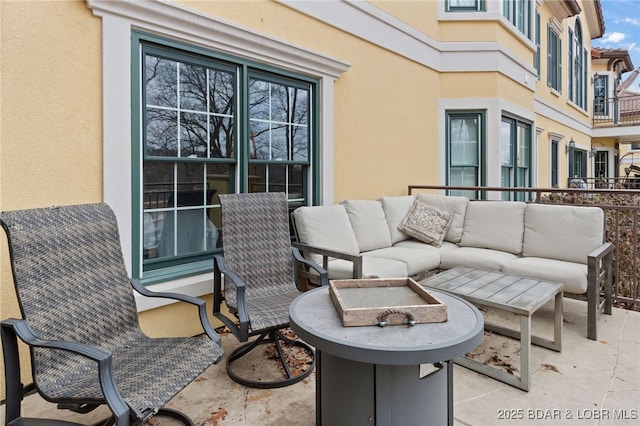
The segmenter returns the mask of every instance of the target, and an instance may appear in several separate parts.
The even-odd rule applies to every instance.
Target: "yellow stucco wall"
[[[2,52],[1,65],[2,75],[0,83],[1,101],[0,210],[7,210],[102,201],[101,91],[101,31],[100,20],[92,16],[83,1],[56,2],[2,1],[0,5]],[[4,233],[0,239],[0,318],[20,317],[11,279],[6,239]],[[4,398],[4,382],[2,381],[2,398]],[[24,365],[23,376],[29,373]]]

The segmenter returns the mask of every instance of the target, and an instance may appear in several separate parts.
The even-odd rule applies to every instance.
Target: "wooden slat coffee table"
[[[460,266],[434,275],[419,282],[424,286],[440,289],[456,295],[472,303],[514,313],[520,316],[520,331],[485,322],[485,329],[513,338],[519,338],[521,347],[520,377],[465,357],[456,358],[455,362],[463,366],[524,390],[528,391],[530,387],[531,356],[531,343],[560,352],[561,347],[563,316],[562,311],[563,285],[556,283],[499,272]],[[555,297],[554,314],[554,337],[551,341],[531,334],[531,317],[541,307]]]

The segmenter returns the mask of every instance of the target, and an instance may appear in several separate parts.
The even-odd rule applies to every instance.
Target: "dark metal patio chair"
[[[222,210],[222,235],[224,256],[216,254],[214,270],[214,315],[225,323],[240,342],[246,342],[231,353],[227,358],[227,372],[234,381],[246,386],[258,388],[276,388],[299,382],[311,373],[315,365],[315,355],[312,348],[299,340],[287,338],[279,331],[289,326],[289,306],[293,299],[300,294],[297,285],[301,268],[297,267],[301,263],[307,265],[316,271],[323,285],[328,284],[328,276],[323,268],[303,258],[298,250],[291,245],[287,196],[282,193],[219,194]],[[274,343],[286,379],[251,379],[246,372],[234,369],[232,364],[260,345]],[[306,351],[311,360],[309,367],[301,372],[288,365],[281,343],[299,348]],[[227,307],[232,316],[225,315],[221,310],[222,299],[226,302]],[[224,274],[224,295],[222,285],[222,274]],[[253,336],[259,336],[251,342],[247,341]]]
[[[13,278],[23,319],[8,319],[1,322],[1,332],[6,381],[6,425],[59,425],[59,421],[21,417],[21,401],[26,389],[33,388],[45,399],[65,409],[86,413],[106,403],[114,416],[95,424],[111,425],[141,424],[156,414],[177,418],[186,424],[194,425],[183,413],[163,407],[169,400],[213,363],[219,362],[223,354],[219,337],[208,322],[204,301],[198,298],[170,293],[153,293],[128,277],[123,260],[115,215],[105,203],[4,212],[0,215],[1,223],[8,237]],[[132,287],[145,296],[174,298],[197,306],[204,331],[203,336],[178,338],[149,338],[140,329]],[[30,348],[34,385],[26,387],[21,383],[18,338],[26,343]]]

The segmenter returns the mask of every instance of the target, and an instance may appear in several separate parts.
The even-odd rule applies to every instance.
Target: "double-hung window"
[[[608,85],[608,75],[598,75],[594,81],[594,116],[603,117],[607,117],[609,114],[609,105],[607,97],[609,92]]]
[[[527,39],[531,37],[531,0],[503,0],[503,14],[507,20],[513,24]]]
[[[534,66],[537,72],[537,79],[539,80],[541,75],[540,71],[541,65],[541,45],[540,30],[541,26],[540,15],[536,9],[535,16],[535,35],[536,51],[534,54]]]
[[[140,213],[140,229],[134,241],[141,259],[138,275],[152,280],[156,277],[171,275],[176,276],[198,273],[211,267],[212,253],[221,250],[220,209],[218,194],[241,192],[285,192],[292,209],[309,202],[318,185],[311,154],[316,146],[315,121],[317,81],[288,72],[143,34],[136,33],[139,45],[138,86],[134,91],[139,93],[139,136],[134,163],[139,169],[139,181],[134,182],[134,205]]]
[[[447,122],[447,177],[448,185],[471,187],[484,185],[483,164],[484,142],[484,113],[479,111],[459,112],[450,112],[446,112]],[[473,199],[479,198],[476,191],[456,191],[450,191],[450,195],[463,195]]]
[[[559,187],[559,141],[555,140],[551,140],[550,161],[551,161],[550,166],[551,177],[550,175],[551,182],[551,187],[555,188]]]
[[[547,30],[547,85],[558,92],[561,92],[562,62],[562,55],[561,38],[549,24]]]
[[[575,25],[575,31],[569,29],[568,34],[568,95],[570,100],[579,107],[586,110],[587,106],[587,52],[582,43],[582,32],[580,22],[578,19]]]
[[[500,129],[501,179],[501,187],[531,187],[531,124],[508,116],[503,116]],[[518,200],[523,200],[526,198],[525,193],[516,193],[514,197]],[[510,192],[503,192],[503,199],[508,200],[512,198]]]

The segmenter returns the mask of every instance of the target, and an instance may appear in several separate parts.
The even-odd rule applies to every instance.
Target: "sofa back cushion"
[[[522,202],[500,201],[471,201],[468,205],[465,217],[463,233],[460,242],[461,246],[493,249],[516,254],[522,253],[524,229],[524,215],[526,203]]]
[[[538,257],[554,259],[586,264],[588,255],[602,244],[604,240],[604,212],[599,207],[585,207],[536,204],[527,204],[525,212],[525,221],[523,255],[530,257]]]
[[[417,195],[416,198],[420,201],[444,211],[450,211],[452,214],[452,219],[446,234],[444,240],[455,243],[459,243],[461,240],[466,212],[469,201],[468,197],[456,196],[450,196],[427,194],[422,193]]]
[[[300,207],[293,212],[298,241],[302,243],[317,247],[344,252],[348,254],[355,255],[359,254],[359,248],[346,211],[343,205],[339,204],[337,205],[315,206],[306,206]]]
[[[391,239],[392,244],[411,238],[405,233],[400,231],[398,227],[412,207],[416,197],[408,195],[406,196],[391,196],[383,197],[379,199],[383,208]]]
[[[381,202],[376,200],[346,200],[341,202],[346,211],[358,245],[360,252],[364,252],[377,249],[390,247],[392,243],[390,234],[384,211]]]

